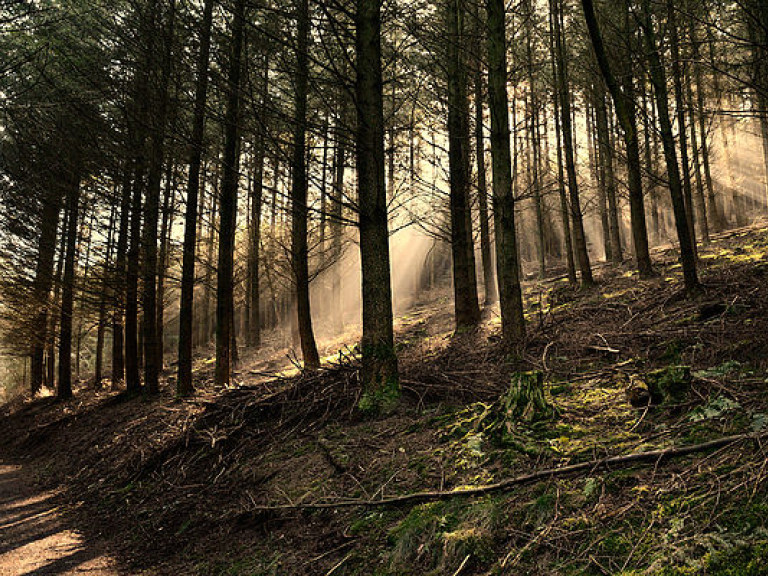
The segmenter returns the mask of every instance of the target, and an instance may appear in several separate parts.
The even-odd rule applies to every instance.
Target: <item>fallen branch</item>
[[[459,497],[466,497],[502,491],[513,486],[531,483],[543,479],[562,476],[582,471],[643,462],[658,462],[691,454],[724,447],[744,440],[758,440],[768,437],[768,433],[763,432],[759,434],[745,434],[729,436],[703,443],[610,457],[555,468],[545,469],[482,486],[452,491],[425,491],[374,500],[355,499],[290,505],[276,505],[256,506],[238,514],[239,519],[254,513],[301,510],[333,509],[351,507],[371,507],[394,506]]]

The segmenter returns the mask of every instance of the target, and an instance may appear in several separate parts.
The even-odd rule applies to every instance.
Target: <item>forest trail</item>
[[[0,576],[11,576],[74,575],[111,576],[116,575],[113,560],[104,554],[98,545],[94,546],[86,542],[81,534],[68,528],[62,518],[56,492],[37,489],[27,470],[21,466],[0,464]]]

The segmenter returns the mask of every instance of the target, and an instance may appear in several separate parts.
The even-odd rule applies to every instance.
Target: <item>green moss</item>
[[[384,414],[388,414],[394,411],[398,404],[401,394],[400,384],[398,378],[390,378],[381,385],[372,391],[365,391],[362,395],[357,407],[364,415],[373,417]]]
[[[644,379],[652,397],[657,396],[662,397],[666,403],[673,404],[677,404],[685,400],[690,389],[691,381],[691,371],[689,366],[676,365],[672,365],[664,368],[647,373]]]
[[[468,556],[473,565],[489,563],[494,557],[494,545],[499,528],[503,524],[497,500],[492,497],[470,503],[459,501],[433,502],[414,507],[406,517],[389,532],[388,539],[392,548],[388,555],[389,565],[393,573],[415,573],[436,574],[453,573]],[[416,566],[421,567],[421,571],[416,571]]]
[[[713,576],[761,576],[765,574],[768,563],[768,541],[762,541],[757,543],[735,547],[726,551],[710,554],[707,563],[707,573]]]

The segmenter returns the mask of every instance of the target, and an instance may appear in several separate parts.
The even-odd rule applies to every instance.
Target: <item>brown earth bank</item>
[[[381,574],[759,574],[768,555],[768,460],[759,436],[768,425],[768,230],[758,226],[722,234],[700,252],[703,292],[691,300],[683,297],[680,269],[673,249],[654,253],[659,277],[641,282],[630,266],[599,269],[597,288],[577,291],[559,279],[526,285],[528,340],[515,352],[500,349],[498,313],[488,310],[481,330],[453,335],[450,299],[444,294],[429,294],[399,321],[398,343],[402,369],[403,402],[393,415],[364,419],[356,409],[359,393],[356,351],[345,347],[317,373],[266,374],[259,367],[239,370],[240,387],[221,391],[210,384],[210,357],[197,358],[195,396],[187,401],[173,398],[173,366],[168,367],[160,395],[149,398],[81,386],[69,403],[46,398],[19,399],[4,407],[0,427],[0,574]],[[757,436],[679,458],[588,468],[482,494],[443,494],[481,487],[529,473],[620,455],[692,445],[736,434]],[[527,371],[541,372],[549,415],[525,423],[510,417],[503,399],[511,381]],[[659,404],[629,402],[637,386],[655,378],[682,388]],[[442,493],[430,501],[380,505],[382,499],[423,491]]]

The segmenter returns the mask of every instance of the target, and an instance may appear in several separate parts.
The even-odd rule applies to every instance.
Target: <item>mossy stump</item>
[[[661,404],[674,405],[684,402],[688,396],[691,385],[691,370],[689,366],[673,365],[665,368],[649,372],[641,376],[637,375],[631,377],[629,386],[627,390],[627,395],[630,402],[634,407],[642,407]]]
[[[691,370],[690,366],[672,365],[665,368],[653,371],[646,374],[644,379],[652,397],[661,399],[664,404],[679,404],[687,399],[691,386]]]
[[[499,401],[503,420],[510,423],[519,422],[530,423],[540,420],[552,418],[556,413],[554,407],[548,404],[545,398],[543,383],[543,374],[539,371],[517,373],[513,375],[511,385],[507,392],[500,397]]]

